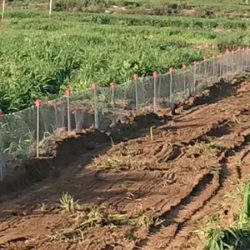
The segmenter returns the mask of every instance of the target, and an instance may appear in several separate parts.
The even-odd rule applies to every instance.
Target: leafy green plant
[[[9,10],[10,25],[1,29],[0,46],[0,58],[2,62],[0,69],[1,84],[0,89],[0,106],[5,113],[20,110],[32,105],[35,99],[42,98],[49,99],[57,97],[62,93],[66,86],[70,86],[74,92],[81,93],[85,89],[90,87],[91,83],[96,82],[101,86],[106,86],[111,82],[122,83],[130,80],[135,72],[142,76],[151,75],[153,71],[164,72],[171,66],[178,67],[184,63],[188,64],[195,60],[199,60],[205,55],[211,54],[211,52],[197,49],[198,45],[208,44],[213,45],[217,43],[217,33],[210,30],[214,28],[227,28],[242,29],[242,25],[250,26],[244,22],[220,19],[212,20],[182,17],[180,18],[166,17],[93,14],[82,15],[63,13],[55,13],[52,18],[47,18],[44,12],[23,10],[13,10]],[[104,112],[108,103],[107,96],[100,95],[98,98],[100,111]],[[246,43],[248,35],[247,31],[239,43]]]
[[[228,149],[229,148],[222,143],[224,142],[218,142],[214,141],[209,143],[208,142],[208,147],[217,151],[220,152],[224,151]]]
[[[87,215],[87,220],[86,224],[87,222],[91,227],[96,226],[96,225],[101,223],[103,219],[103,216],[101,212],[97,209],[92,209]]]
[[[230,249],[232,245],[227,243],[228,241],[233,242],[233,241],[236,242],[239,240],[238,236],[233,230],[229,229],[222,229],[218,228],[220,229],[211,229],[208,234],[206,240],[206,249],[213,250],[219,250]]]
[[[230,249],[245,250],[249,249],[250,241],[250,184],[249,182],[244,185],[243,191],[243,207],[240,213],[239,220],[234,228],[222,228],[218,227],[214,229],[209,230],[206,236],[206,241],[205,245],[206,249],[211,250],[219,250]]]
[[[240,214],[239,221],[239,225],[242,227],[247,224],[250,224],[250,183],[246,183],[244,187],[243,196],[243,207]]]
[[[73,197],[69,194],[67,193],[63,193],[59,201],[60,203],[60,208],[67,212],[71,212],[74,213],[78,208],[79,210],[80,206],[77,200],[76,202]]]

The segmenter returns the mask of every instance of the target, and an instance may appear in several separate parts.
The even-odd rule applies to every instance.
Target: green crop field
[[[184,63],[188,64],[195,60],[201,60],[203,56],[210,56],[218,53],[226,48],[250,45],[250,23],[243,18],[236,18],[232,19],[224,17],[208,18],[180,16],[133,15],[113,13],[115,14],[76,12],[78,13],[62,12],[54,12],[50,18],[45,8],[20,8],[8,6],[4,20],[0,25],[0,107],[6,112],[10,112],[23,109],[33,104],[34,100],[38,98],[56,98],[69,85],[76,93],[88,88],[92,82],[97,82],[103,86],[107,86],[112,80],[119,84],[131,79],[135,72],[141,76],[150,75],[155,70],[164,73],[170,66],[179,67]],[[239,14],[242,7],[241,1],[228,1],[228,6],[231,6]],[[179,2],[199,5],[201,1],[176,1]],[[216,1],[213,1],[213,6],[216,6]]]

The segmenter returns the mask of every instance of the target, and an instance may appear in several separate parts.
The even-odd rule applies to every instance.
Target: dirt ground
[[[16,181],[14,186],[5,186],[5,190],[12,189],[0,197],[0,249],[29,249],[50,250],[79,249],[87,250],[102,249],[149,249],[204,249],[204,238],[200,232],[211,225],[215,218],[219,218],[220,224],[228,226],[234,224],[234,218],[241,200],[233,201],[233,195],[241,181],[247,180],[250,176],[250,80],[239,80],[217,84],[184,105],[177,110],[178,114],[172,117],[162,111],[157,115],[145,115],[121,125],[119,129],[111,129],[108,135],[97,132],[89,132],[79,138],[72,139],[62,142],[55,159],[44,159],[28,162],[23,175],[32,172],[32,177],[26,177],[25,183]],[[52,171],[30,185],[34,173],[29,169],[35,170],[37,165],[40,169],[50,166]],[[72,196],[67,198],[65,192]],[[63,196],[64,202],[60,201]]]

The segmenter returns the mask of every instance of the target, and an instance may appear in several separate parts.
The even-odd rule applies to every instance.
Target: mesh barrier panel
[[[226,80],[231,80],[237,73],[250,70],[250,54],[249,49],[243,49],[232,52],[228,52],[221,56],[208,59],[188,67],[152,77],[139,78],[117,86],[113,85],[109,88],[103,88],[99,87],[87,90],[80,95],[66,96],[51,101],[43,102],[38,112],[36,107],[32,107],[19,112],[0,116],[0,181],[6,176],[6,159],[10,158],[24,158],[34,156],[36,152],[45,153],[49,144],[45,143],[48,138],[55,137],[66,130],[79,131],[92,127],[95,127],[101,130],[105,130],[112,124],[122,119],[131,112],[138,111],[152,111],[161,108],[170,107],[173,102],[180,102],[198,93],[222,78]],[[46,145],[40,148],[40,144]]]

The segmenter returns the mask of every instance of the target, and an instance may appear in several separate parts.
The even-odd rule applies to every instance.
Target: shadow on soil
[[[240,84],[247,78],[243,76],[238,79],[234,79],[231,83],[225,82],[222,78],[221,81],[207,88],[208,94],[206,95],[202,95],[202,96],[195,99],[195,101],[194,105],[197,106],[203,105],[206,104],[212,104],[231,96],[232,96],[236,94]]]
[[[133,118],[132,122],[121,124],[117,124],[112,128],[107,131],[109,133],[103,133],[95,130],[91,130],[73,137],[67,138],[56,143],[57,147],[56,148],[55,157],[51,158],[35,159],[28,160],[19,165],[15,166],[13,171],[10,176],[7,176],[6,180],[0,183],[0,196],[11,193],[16,195],[20,191],[31,185],[48,177],[56,178],[60,176],[61,172],[65,170],[69,165],[73,165],[78,162],[80,157],[83,167],[87,165],[92,159],[111,148],[111,138],[114,143],[118,143],[127,140],[144,136],[149,132],[149,127],[154,126],[160,126],[173,118],[171,117],[161,116],[151,113],[147,114],[139,115]],[[235,94],[241,82],[245,80],[242,78],[237,80],[235,84],[226,83],[222,81],[208,88],[210,94],[197,97],[194,102],[190,107],[213,103],[217,101]]]
[[[56,142],[56,152],[54,152],[55,156],[51,158],[34,159],[28,160],[19,165],[15,166],[11,175],[6,177],[6,180],[0,183],[0,195],[2,195],[19,191],[33,184],[51,176],[55,178],[59,177],[61,172],[71,165],[74,165],[81,157],[81,163],[85,166],[95,157],[111,148],[111,137],[113,142],[117,143],[131,139],[144,136],[148,131],[150,126],[162,125],[164,123],[164,119],[154,114],[149,114],[135,117],[133,122],[128,124],[120,124],[110,129],[108,134],[94,130],[90,130],[86,132],[70,138],[66,138],[60,141]]]

